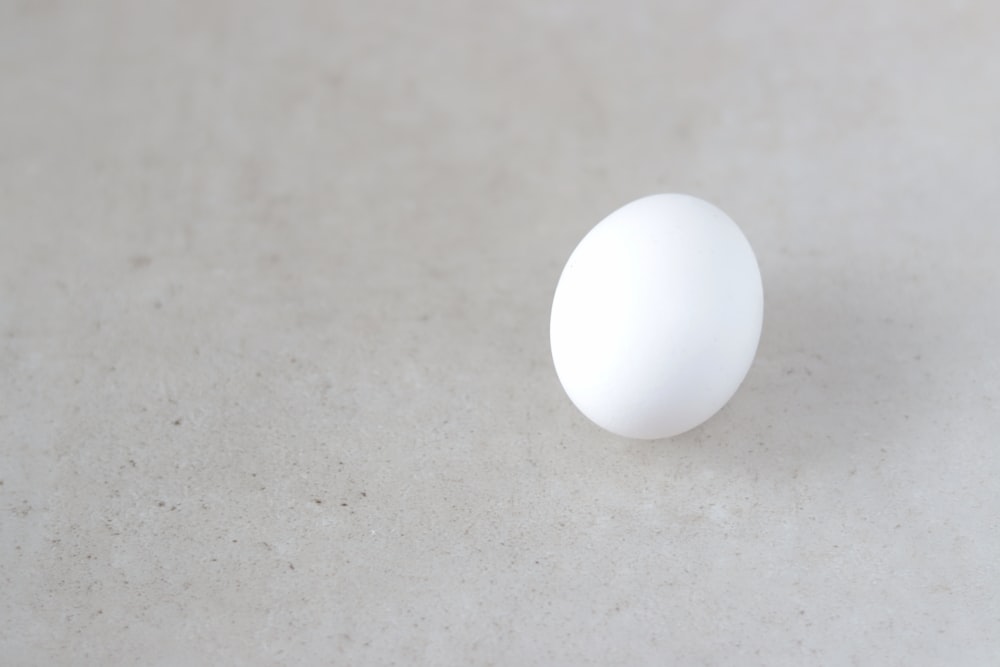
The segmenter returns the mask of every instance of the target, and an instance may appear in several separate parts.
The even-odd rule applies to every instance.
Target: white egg
[[[692,429],[710,418],[729,401],[747,374],[756,353],[762,327],[763,291],[759,268],[752,247],[735,223],[721,210],[698,198],[680,194],[659,194],[633,201],[609,215],[587,234],[572,253],[560,277],[553,300],[550,330],[553,359],[560,382],[576,407],[596,424],[620,436],[647,439],[670,437]]]

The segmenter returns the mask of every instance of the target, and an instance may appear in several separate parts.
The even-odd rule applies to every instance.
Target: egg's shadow
[[[919,323],[927,314],[920,312],[918,299],[900,297],[908,291],[902,279],[887,279],[885,271],[853,261],[838,265],[811,265],[805,262],[778,262],[764,272],[765,298],[764,327],[756,361],[736,396],[721,412],[697,429],[667,441],[629,444],[628,449],[641,460],[674,455],[679,451],[701,456],[707,451],[740,457],[741,453],[799,461],[803,466],[825,457],[848,457],[892,439],[922,406],[912,402],[908,391],[921,377],[922,346],[927,344]]]

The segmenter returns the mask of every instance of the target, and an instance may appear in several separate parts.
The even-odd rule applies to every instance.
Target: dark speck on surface
[[[138,270],[149,266],[152,262],[152,258],[146,255],[137,255],[130,258],[129,263],[133,270]]]

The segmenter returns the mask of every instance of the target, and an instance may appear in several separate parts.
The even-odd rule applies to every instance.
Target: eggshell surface
[[[696,427],[718,412],[736,392],[754,360],[761,332],[763,313],[763,290],[759,268],[752,247],[736,224],[722,211],[701,199],[681,194],[658,194],[638,199],[613,212],[590,231],[572,253],[558,281],[552,305],[550,328],[552,354],[557,375],[569,398],[586,417],[610,432],[630,438],[655,439],[677,435]]]

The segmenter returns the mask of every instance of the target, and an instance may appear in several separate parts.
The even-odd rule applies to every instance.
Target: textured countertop
[[[989,2],[534,2],[36,2],[0,3],[0,661],[5,665],[588,665],[984,665],[1000,663],[1000,269],[1000,5]],[[764,277],[766,313],[759,357],[735,400],[704,426],[672,441],[632,442],[603,433],[575,411],[556,380],[548,348],[548,313],[557,276],[576,242],[607,213],[635,197],[660,191],[689,192],[717,204],[739,223],[756,249]]]

